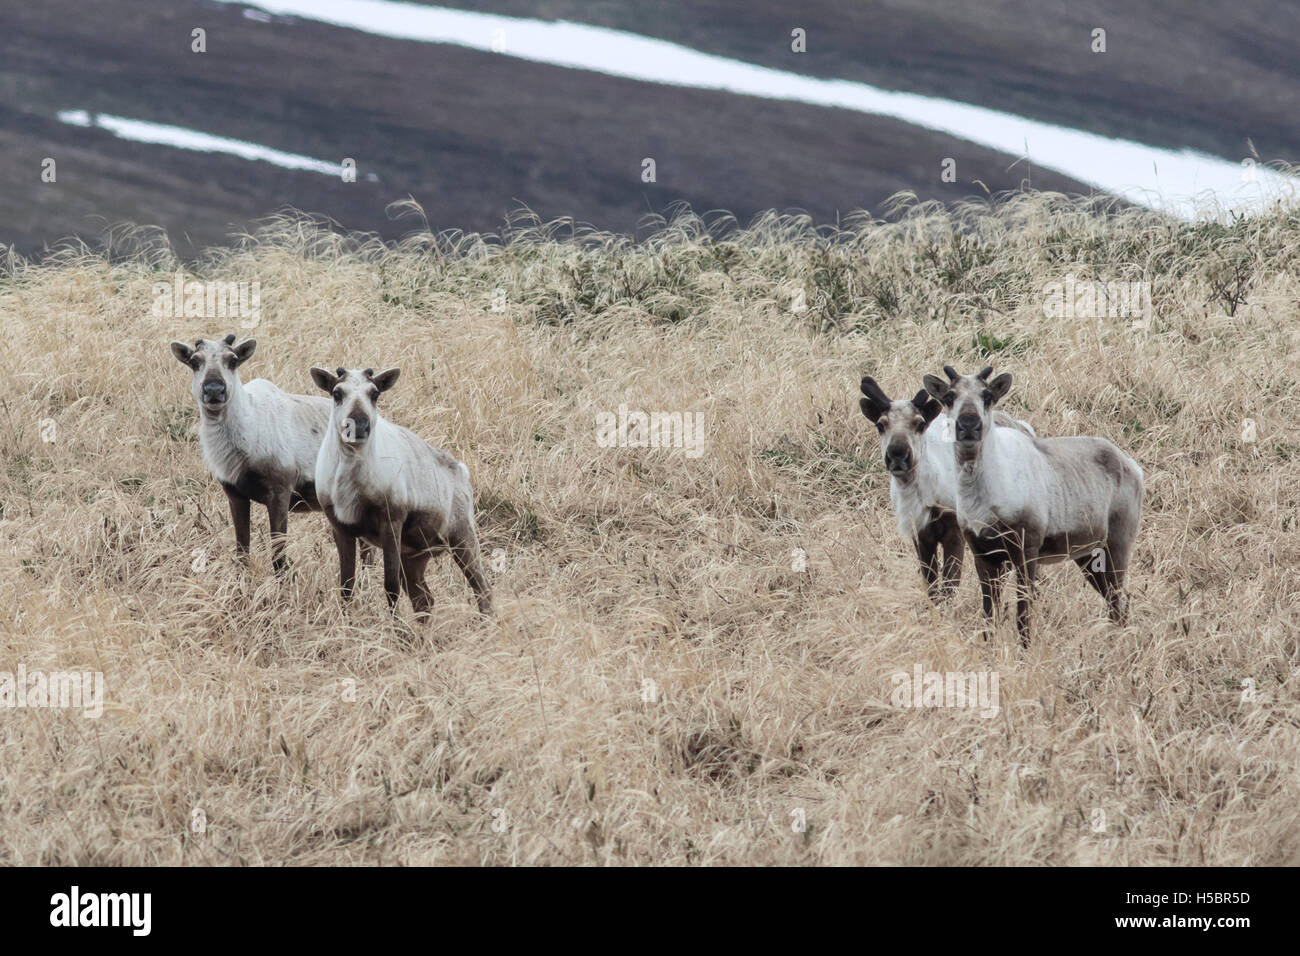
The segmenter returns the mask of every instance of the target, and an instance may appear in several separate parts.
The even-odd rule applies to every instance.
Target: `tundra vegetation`
[[[1247,864],[1300,862],[1300,533],[1300,442],[1292,425],[1300,364],[1300,211],[1290,207],[1226,224],[1193,224],[1030,192],[989,204],[946,209],[903,201],[885,221],[849,221],[833,232],[773,214],[739,230],[682,213],[645,241],[519,220],[500,238],[422,232],[393,247],[286,216],[185,268],[204,279],[261,282],[259,347],[247,370],[291,393],[313,394],[307,369],[328,355],[403,371],[384,413],[469,466],[496,617],[480,616],[453,561],[429,564],[432,621],[388,613],[379,561],[361,567],[354,600],[339,602],[336,551],[322,514],[295,516],[285,576],[270,574],[268,527],[255,522],[249,569],[233,551],[225,496],[198,454],[197,408],[163,343],[215,334],[213,321],[150,315],[152,284],[182,264],[147,232],[119,233],[109,248],[62,247],[36,265],[8,255],[0,285],[0,669],[102,671],[103,717],[46,709],[0,710],[0,862],[11,864],[633,863],[638,864]],[[1142,521],[1128,570],[1128,622],[1112,625],[1070,561],[1042,569],[1028,649],[1006,615],[986,637],[975,575],[938,607],[918,584],[915,551],[899,538],[876,433],[857,406],[864,371],[906,396],[943,365],[1013,371],[1017,384],[1000,406],[1044,435],[1103,435],[1139,463],[1146,477]],[[704,413],[708,451],[599,446],[594,415],[619,406]],[[1150,281],[1151,319],[1043,313],[1042,289],[1069,274],[1088,281]],[[890,706],[893,674],[997,673],[997,718],[964,708]]]

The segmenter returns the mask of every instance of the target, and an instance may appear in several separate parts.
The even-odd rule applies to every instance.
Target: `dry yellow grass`
[[[238,566],[224,496],[200,460],[187,377],[166,342],[235,331],[235,321],[151,316],[152,284],[175,267],[165,252],[144,246],[105,257],[75,250],[39,267],[13,261],[1,285],[0,670],[102,670],[108,703],[100,720],[53,709],[0,710],[0,862],[14,864],[1251,864],[1300,862],[1298,653],[1300,450],[1293,423],[1300,338],[1300,216],[1284,211],[1230,227],[1192,227],[1030,195],[990,209],[914,209],[892,224],[860,224],[831,244],[816,241],[801,222],[771,218],[720,244],[687,217],[647,246],[593,235],[584,247],[535,228],[504,247],[422,235],[396,249],[330,236],[289,218],[190,274],[262,284],[258,351],[243,373],[307,393],[311,364],[403,367],[386,414],[468,462],[474,479],[485,551],[503,550],[494,622],[477,617],[464,581],[445,558],[430,568],[439,608],[430,627],[388,618],[378,569],[365,568],[359,598],[345,611],[335,596],[336,560],[323,516],[292,517],[289,580],[271,576],[264,509],[256,508],[253,570]],[[986,355],[1017,379],[1005,406],[1047,434],[1107,435],[1145,468],[1147,503],[1131,576],[1132,620],[1117,630],[1073,566],[1045,572],[1033,646],[1022,652],[1007,622],[984,641],[971,562],[954,605],[933,609],[893,521],[874,433],[857,409],[857,380],[868,371],[892,392],[912,394],[923,372],[977,366]],[[1155,306],[1149,330],[1123,319],[1045,318],[1038,291],[1066,275],[1150,281]],[[597,447],[594,415],[619,407],[706,413],[707,452]],[[998,672],[1001,713],[891,707],[891,674],[923,669]]]

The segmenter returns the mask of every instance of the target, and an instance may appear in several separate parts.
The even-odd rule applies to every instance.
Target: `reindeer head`
[[[925,429],[942,409],[923,389],[910,400],[890,400],[872,377],[863,377],[861,387],[864,397],[859,401],[863,414],[874,423],[881,437],[881,448],[886,469],[895,480],[904,485],[910,484],[914,479],[923,453]]]
[[[970,461],[978,455],[981,442],[993,426],[993,411],[995,404],[1009,392],[1012,382],[1011,374],[1004,372],[989,382],[992,366],[987,366],[977,374],[965,376],[958,374],[952,366],[944,366],[948,381],[927,373],[923,380],[927,391],[944,405],[954,421],[954,437],[958,461]]]
[[[197,340],[193,347],[178,341],[171,341],[170,346],[172,354],[193,371],[191,391],[204,416],[215,420],[221,418],[227,405],[240,385],[238,367],[252,355],[257,343],[252,338],[235,345],[236,336],[231,334],[220,340]]]
[[[373,369],[349,370],[339,367],[333,374],[324,368],[313,367],[310,371],[313,381],[323,390],[331,394],[334,404],[331,423],[340,441],[349,445],[360,445],[370,437],[374,423],[378,416],[377,403],[380,394],[394,385],[400,373],[397,367],[390,368],[376,374]]]

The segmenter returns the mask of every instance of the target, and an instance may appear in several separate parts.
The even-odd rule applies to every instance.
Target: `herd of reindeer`
[[[253,355],[256,341],[225,339],[170,343],[173,355],[192,370],[191,390],[200,410],[199,438],[204,461],[227,493],[239,554],[249,555],[251,502],[267,507],[274,570],[283,573],[289,511],[323,510],[338,550],[341,593],[346,601],[354,591],[358,548],[382,553],[384,585],[391,610],[406,591],[418,619],[427,619],[434,603],[424,575],[431,558],[449,551],[471,587],[481,613],[492,614],[491,590],[483,571],[468,467],[453,456],[379,414],[378,398],[396,383],[400,369],[310,369],[312,380],[329,398],[287,393],[263,378],[242,384],[239,367]],[[1141,514],[1144,475],[1136,462],[1104,438],[1088,436],[1041,438],[1031,425],[994,409],[1012,386],[1009,372],[991,378],[992,366],[966,376],[945,365],[946,379],[927,374],[914,398],[891,400],[872,377],[862,378],[860,410],[876,427],[900,534],[915,546],[928,592],[936,600],[956,591],[967,546],[971,550],[988,619],[1001,607],[1001,580],[1009,565],[1016,572],[1017,624],[1022,644],[1028,645],[1037,566],[1071,558],[1106,601],[1111,620],[1122,625],[1128,613],[1124,582]]]

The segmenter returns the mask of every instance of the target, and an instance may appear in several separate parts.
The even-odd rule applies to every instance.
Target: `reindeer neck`
[[[240,381],[236,379],[223,415],[220,420],[212,421],[200,408],[200,437],[206,442],[215,446],[242,449],[247,445],[247,437],[256,425],[256,411],[248,394],[244,389]]]
[[[370,437],[359,447],[343,441],[332,415],[331,416],[329,431],[335,444],[334,453],[340,467],[361,470],[367,469],[380,455],[380,436],[388,427],[388,423],[379,415],[375,416]]]
[[[910,481],[904,483],[891,473],[890,477],[891,493],[902,501],[921,497],[924,489],[921,469],[918,465]]]
[[[958,488],[965,493],[978,491],[983,489],[985,481],[985,466],[996,454],[990,456],[991,436],[987,436],[979,444],[973,457],[963,460],[954,448],[955,465]]]
[[[204,458],[215,475],[223,481],[237,482],[248,468],[250,439],[256,424],[256,409],[237,380],[221,419],[213,421],[200,409],[199,439]]]

